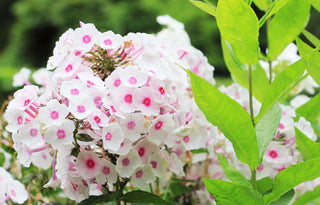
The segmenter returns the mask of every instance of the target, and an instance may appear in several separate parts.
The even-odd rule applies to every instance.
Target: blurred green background
[[[0,0],[0,24],[1,28],[0,37],[0,102],[6,99],[7,95],[13,91],[12,85],[12,76],[22,67],[26,67],[34,69],[46,66],[46,62],[51,55],[56,42],[61,34],[65,32],[68,28],[74,28],[79,27],[79,20],[88,23],[94,23],[98,29],[102,32],[109,30],[125,36],[128,32],[140,32],[155,33],[161,30],[162,27],[156,22],[156,16],[161,15],[168,14],[179,21],[185,23],[185,28],[189,35],[194,46],[202,51],[209,61],[215,68],[215,77],[221,79],[221,83],[228,83],[229,74],[224,64],[220,44],[220,37],[215,19],[194,6],[187,0],[94,0],[92,1],[84,0]],[[310,31],[316,35],[320,33],[320,29],[319,25],[320,19],[319,13],[313,11],[309,25]],[[265,48],[265,32],[262,28],[261,33],[261,48]],[[256,8],[257,15],[263,15]],[[211,0],[215,3],[218,0]]]

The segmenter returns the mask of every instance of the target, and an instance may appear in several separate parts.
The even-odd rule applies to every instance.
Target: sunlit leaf
[[[189,0],[192,4],[204,11],[209,14],[213,16],[216,16],[216,7],[211,4],[208,4],[204,2],[196,0]]]
[[[258,164],[258,147],[254,129],[252,124],[251,119],[247,111],[239,104],[228,96],[221,92],[205,80],[191,72],[187,71],[190,77],[193,92],[196,103],[205,115],[208,121],[219,128],[224,134],[232,143],[236,154],[240,161],[247,163],[253,170]]]
[[[265,94],[265,97],[259,114],[256,118],[256,122],[258,122],[262,117],[279,99],[293,88],[296,82],[300,79],[304,72],[306,67],[306,62],[304,58],[300,59],[300,60],[284,69],[274,80],[269,88]]]
[[[296,140],[297,148],[303,157],[304,160],[307,160],[320,157],[320,143],[318,142],[313,141],[303,134],[299,129],[295,128]]]
[[[226,181],[219,180],[213,179],[203,179],[204,182],[206,187],[209,192],[214,198],[217,203],[217,204],[234,205],[246,205],[253,204],[262,205],[263,203],[263,198],[258,192],[247,186],[242,185]]]
[[[293,202],[293,205],[305,205],[311,202],[313,202],[313,200],[318,199],[320,198],[320,185],[318,186],[312,191],[308,191],[297,199],[297,200]]]
[[[320,11],[320,1],[318,0],[308,0],[309,2],[310,3],[311,3],[314,8],[318,10],[319,13]]]
[[[227,159],[224,155],[220,154],[217,153],[218,158],[219,162],[219,164],[222,168],[223,169],[225,174],[232,182],[236,183],[250,187],[252,186],[250,182],[244,177],[242,173],[233,167],[230,166],[228,161]]]
[[[273,139],[279,126],[281,117],[282,115],[282,111],[279,105],[278,104],[274,104],[265,114],[257,124],[256,127],[256,132],[257,140],[259,148],[259,161],[261,164],[263,157],[264,153],[272,139]]]
[[[243,1],[235,0],[219,0],[217,7],[217,14],[216,16],[219,29],[223,38],[231,44],[234,51],[241,63],[246,63],[251,65],[258,63],[259,53],[259,41],[258,43],[259,29],[258,20],[255,13],[249,5]]]
[[[244,69],[241,68],[238,63],[233,60],[235,59],[231,57],[231,55],[230,51],[227,47],[226,43],[223,38],[221,41],[224,59],[228,69],[235,81],[237,81],[239,84],[248,89],[248,71]],[[252,72],[252,76],[253,96],[258,100],[261,102],[263,101],[265,92],[269,86],[269,81],[266,75],[266,73],[263,69],[258,63],[256,67]],[[243,67],[245,67],[244,63],[243,65],[242,63]]]
[[[268,27],[267,32],[269,47],[268,57],[273,60],[282,52],[284,48],[298,36],[307,24],[309,18],[310,4],[305,0],[291,0],[277,12],[271,20]]]
[[[287,169],[282,170],[277,174],[275,178],[275,182],[271,193],[264,195],[264,200],[266,205],[269,204],[274,201],[278,200],[280,197],[293,188],[303,182],[309,181],[314,179],[320,176],[319,168],[320,166],[320,158],[316,158],[314,159],[308,160],[291,166],[286,168]]]

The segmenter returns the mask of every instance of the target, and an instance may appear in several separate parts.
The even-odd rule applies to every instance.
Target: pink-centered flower
[[[75,167],[82,177],[84,179],[89,179],[93,178],[98,174],[100,166],[100,162],[99,155],[94,152],[90,151],[86,151],[88,152],[80,152],[77,158],[77,160],[75,164]]]

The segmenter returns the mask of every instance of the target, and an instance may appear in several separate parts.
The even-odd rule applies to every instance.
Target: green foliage
[[[264,205],[262,197],[258,192],[247,186],[225,181],[212,179],[203,179],[204,182],[209,192],[215,199],[217,203],[217,204],[226,205],[247,205],[249,204]]]
[[[299,129],[295,128],[297,148],[305,160],[307,160],[319,157],[320,155],[320,143],[316,142],[313,141],[303,134]]]
[[[290,190],[279,198],[278,200],[272,202],[271,205],[288,205],[294,196],[295,193],[294,189],[292,189]]]
[[[310,4],[305,0],[290,0],[287,4],[280,9],[271,20],[268,27],[268,38],[269,48],[268,57],[273,60],[282,52],[285,47],[297,37],[304,28],[309,20]]]
[[[306,67],[306,64],[305,59],[300,59],[300,60],[293,64],[288,67],[280,73],[272,83],[268,90],[265,94],[264,100],[259,114],[256,118],[256,121],[259,121],[262,117],[277,101],[281,99],[281,97],[291,90],[295,85],[298,80],[300,79],[304,72]]]
[[[314,159],[308,160],[291,166],[281,171],[277,174],[275,178],[275,182],[271,193],[264,195],[264,198],[265,204],[269,204],[274,201],[278,199],[287,192],[296,186],[303,182],[312,180],[320,176],[320,173],[318,168],[320,165],[320,158],[316,158]]]
[[[258,40],[259,30],[258,20],[254,12],[248,4],[241,0],[219,0],[217,7],[217,21],[219,29],[223,38],[230,43],[235,53],[239,59],[241,63],[255,64],[258,62],[259,52],[259,44]]]
[[[317,199],[318,199],[318,203],[319,202],[320,194],[320,186],[317,186],[313,191],[309,191],[304,194],[297,199],[293,204],[294,205],[304,205],[309,203],[307,202],[312,202]]]
[[[164,200],[160,197],[151,193],[139,190],[135,190],[137,191],[133,191],[126,193],[123,197],[122,195],[121,200],[126,201],[124,202],[137,203],[156,204],[171,204],[173,203]]]
[[[220,154],[217,153],[218,158],[220,166],[221,166],[224,171],[225,174],[232,182],[246,186],[251,187],[251,183],[236,169],[235,168],[230,166],[228,161],[226,157],[224,155]]]
[[[320,12],[320,1],[316,0],[308,0],[311,5]]]
[[[96,204],[102,202],[106,202],[115,201],[121,197],[121,193],[118,191],[102,196],[91,196],[87,199],[82,201],[79,203],[77,204],[80,205],[91,205]]]
[[[201,1],[193,0],[189,0],[192,4],[196,6],[207,13],[213,16],[217,15],[216,14],[216,7],[214,5],[205,3]]]
[[[274,137],[279,126],[281,117],[282,115],[282,111],[279,105],[276,103],[268,110],[257,124],[255,128],[256,132],[257,140],[259,148],[259,163],[262,163],[263,156],[265,151],[270,143]]]
[[[224,59],[229,71],[234,79],[236,81],[241,85],[244,87],[248,88],[248,71],[240,68],[238,63],[235,62],[235,58],[232,58],[230,50],[227,47],[226,42],[222,39],[221,43],[223,52]],[[257,64],[255,69],[252,71],[253,87],[253,95],[260,101],[262,101],[269,85],[269,81],[267,77],[265,72],[259,64]]]
[[[254,129],[249,115],[238,103],[226,95],[222,93],[216,88],[206,81],[190,71],[188,71],[191,81],[194,97],[197,104],[202,111],[205,115],[208,121],[219,128],[224,134],[232,143],[236,154],[240,161],[247,163],[253,170],[258,164],[258,147]],[[228,115],[224,114],[228,112]]]
[[[274,183],[273,179],[269,178],[270,177],[265,177],[263,178],[259,180],[258,179],[256,183],[257,187],[257,191],[262,194],[264,194],[271,190],[273,186],[273,182]]]

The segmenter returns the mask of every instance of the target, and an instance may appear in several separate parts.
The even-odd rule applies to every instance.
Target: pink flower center
[[[102,170],[103,174],[106,175],[110,174],[110,168],[106,166],[104,166]]]
[[[185,136],[184,138],[183,136],[183,141],[186,143],[188,143],[190,140],[189,136]]]
[[[94,168],[96,164],[94,160],[90,158],[91,159],[87,159],[86,164],[86,166],[90,169]]]
[[[73,183],[72,181],[71,183],[72,187],[74,191],[77,191],[78,189],[78,185]]]
[[[160,87],[159,90],[160,94],[163,95],[165,94],[165,91],[163,87]]]
[[[140,157],[144,156],[145,152],[145,148],[143,147],[141,147],[138,152],[138,153]]]
[[[105,41],[104,39],[104,43],[107,47],[108,46],[112,45],[112,41],[110,39],[106,39]]]
[[[78,95],[79,94],[79,90],[75,88],[70,90],[71,95]]]
[[[145,97],[147,98],[144,98],[143,103],[146,107],[150,106],[151,102],[151,99],[149,97]]]
[[[101,102],[102,98],[99,96],[98,96],[94,98],[94,103],[97,104]]]
[[[12,189],[11,192],[11,196],[16,197],[16,193],[15,190]]]
[[[137,79],[135,77],[131,77],[128,81],[131,85],[133,85],[137,83]]]
[[[90,87],[95,85],[92,81],[88,80],[87,81],[87,87],[89,87],[90,89]]]
[[[143,170],[140,170],[136,172],[136,178],[141,178],[143,175]]]
[[[120,79],[116,79],[114,82],[114,86],[117,87],[119,87],[120,83],[121,85],[121,80]]]
[[[18,126],[19,125],[21,125],[23,121],[22,115],[21,117],[20,115],[17,119]]]
[[[82,41],[86,44],[90,42],[91,41],[91,37],[89,35],[85,35],[84,37],[83,35]]]
[[[131,130],[134,129],[135,125],[135,122],[133,121],[131,121],[127,123],[127,129]]]
[[[130,94],[126,94],[128,95],[125,95],[124,99],[126,103],[132,103],[132,95]]]
[[[164,122],[160,121],[156,123],[154,127],[157,131],[158,130],[162,128],[163,124],[163,123]]]
[[[128,166],[130,163],[130,161],[128,157],[124,158],[122,161],[122,165],[124,166]]]
[[[84,113],[86,109],[85,108],[83,105],[79,105],[78,107],[77,105],[77,109],[78,113]]]
[[[96,117],[95,115],[94,120],[96,123],[100,123],[101,122],[101,118],[97,116]]]
[[[262,164],[257,167],[257,171],[262,171],[264,169],[264,165]]]
[[[36,137],[38,133],[38,130],[34,128],[30,129],[30,134],[32,137]]]
[[[57,133],[57,137],[60,139],[62,139],[66,137],[65,131],[63,130],[58,130]]]
[[[151,163],[153,169],[156,169],[157,167],[157,163],[158,162],[154,161],[149,162]]]
[[[109,141],[112,139],[112,135],[109,131],[105,136],[105,138],[108,142]]]
[[[53,113],[52,111],[50,115],[51,119],[55,120],[58,119],[59,115],[60,114],[56,111],[53,111]]]
[[[279,157],[278,156],[278,154],[275,150],[271,150],[269,153],[269,156],[274,159],[275,158]]]
[[[280,122],[279,129],[284,129],[286,127],[281,123]]]
[[[30,102],[32,100],[28,99],[26,101],[25,99],[24,106],[27,106]]]
[[[66,72],[70,72],[73,68],[73,65],[72,64],[68,64],[65,69]]]

